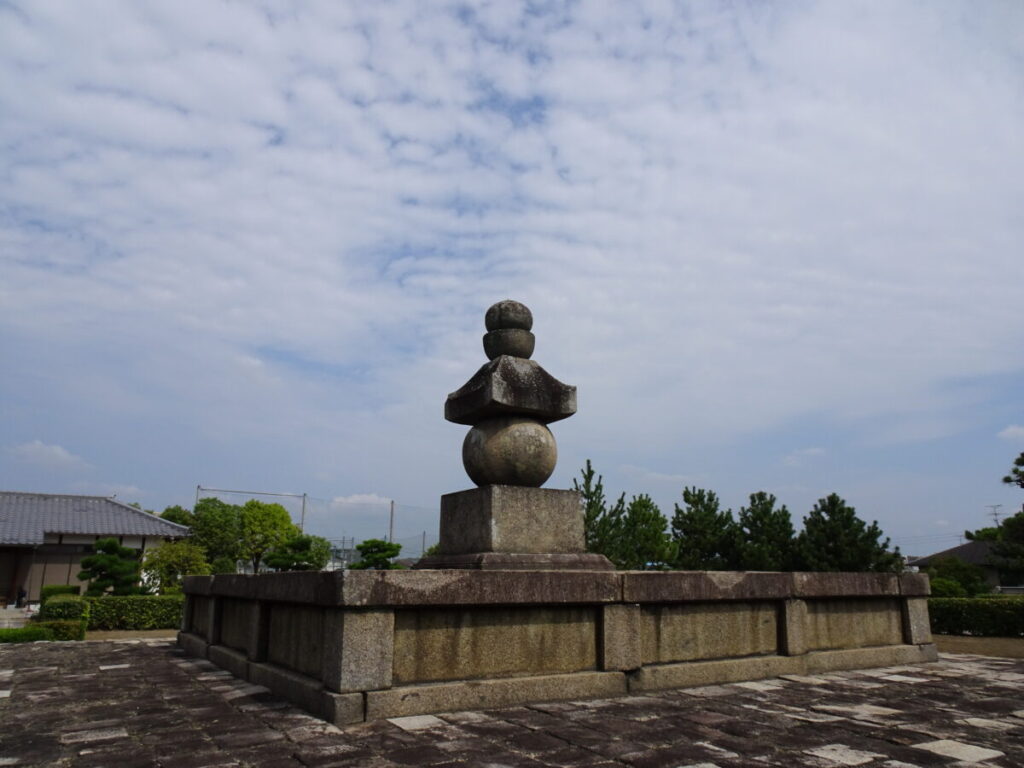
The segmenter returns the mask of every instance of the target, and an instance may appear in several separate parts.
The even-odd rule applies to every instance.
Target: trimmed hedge
[[[87,621],[90,613],[90,604],[82,597],[65,593],[52,596],[41,606],[38,616],[39,621],[55,621],[64,620]]]
[[[932,632],[939,634],[981,636],[990,637],[1024,637],[1024,597],[1007,597],[998,599],[986,598],[929,598],[929,610]]]
[[[48,585],[42,587],[40,601],[43,606],[50,598],[59,595],[80,595],[81,586],[73,585]]]
[[[47,628],[37,625],[30,625],[19,628],[6,628],[0,629],[0,643],[19,643],[53,639],[52,631]]]
[[[50,635],[49,639],[57,641],[79,641],[85,639],[86,623],[84,620],[55,620],[53,621],[41,621],[34,625],[49,631]]]
[[[130,630],[175,629],[180,626],[184,602],[184,595],[134,595],[132,596],[108,596],[85,598],[90,606],[88,625],[89,630]]]

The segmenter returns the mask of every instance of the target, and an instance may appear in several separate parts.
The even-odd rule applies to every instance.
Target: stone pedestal
[[[488,485],[441,496],[439,555],[420,560],[416,568],[469,568],[489,570],[569,569],[576,570],[612,570],[613,566],[604,556],[586,553],[580,494],[575,491],[504,485]]]

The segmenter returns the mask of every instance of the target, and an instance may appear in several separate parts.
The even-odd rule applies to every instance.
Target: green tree
[[[171,522],[191,527],[193,525],[195,515],[193,511],[184,508],[178,505],[167,506],[160,515],[161,518]]]
[[[1002,480],[1003,483],[1016,486],[1024,490],[1024,452],[1020,452],[1022,453],[1015,459],[1010,471]]]
[[[92,596],[99,596],[110,592],[115,595],[127,595],[138,594],[142,591],[139,586],[141,568],[137,552],[129,548],[122,547],[115,538],[104,538],[96,541],[95,547],[96,553],[83,558],[81,562],[82,568],[78,574],[78,579],[90,581],[86,594]]]
[[[160,594],[176,594],[181,592],[183,577],[187,575],[206,575],[212,573],[202,548],[188,539],[173,541],[166,541],[145,553],[142,570],[149,580],[155,583]]]
[[[368,569],[375,570],[381,570],[398,569],[402,567],[390,561],[401,552],[401,545],[378,539],[367,539],[356,546],[362,559],[353,563],[348,568],[358,570]]]
[[[191,528],[191,540],[204,549],[207,558],[213,565],[214,573],[233,573],[236,569],[236,563],[242,556],[240,548],[241,538],[241,507],[225,503],[218,498],[208,497],[199,500],[195,506]]]
[[[238,550],[240,555],[251,562],[254,574],[258,572],[263,558],[266,553],[281,546],[287,539],[300,533],[299,529],[292,522],[288,512],[281,504],[261,502],[251,498],[243,505],[239,516],[240,538]]]
[[[674,551],[671,538],[665,533],[669,523],[649,495],[642,494],[632,498],[621,518],[620,534],[616,545],[609,556],[618,568],[629,570],[658,570],[668,568],[673,559]]]
[[[794,530],[789,512],[785,505],[775,509],[776,497],[762,491],[749,495],[749,507],[741,507],[738,513],[736,546],[740,569],[758,571],[777,571],[792,570],[794,562]]]
[[[948,556],[937,560],[925,569],[929,576],[932,583],[932,593],[936,596],[966,596],[971,597],[992,591],[986,580],[984,570],[980,567],[967,562],[956,556]],[[963,595],[955,595],[951,594],[943,595],[936,594],[935,584],[939,579],[953,582],[963,590]]]
[[[812,571],[902,571],[902,559],[897,546],[893,552],[889,551],[889,539],[880,542],[883,533],[875,521],[869,526],[856,515],[855,508],[848,506],[844,500],[834,493],[820,500],[804,520],[804,529],[797,538],[796,549],[801,569]]]
[[[291,537],[267,554],[264,560],[267,567],[280,571],[299,571],[322,570],[330,560],[331,546],[328,540],[318,536],[300,534]]]
[[[989,558],[991,564],[999,570],[1001,579],[1004,584],[1017,584],[1024,575],[1024,510],[1003,520],[999,527],[999,535],[993,545],[991,554]]]
[[[626,513],[625,494],[621,495],[615,504],[609,509],[603,486],[603,476],[596,477],[589,458],[581,472],[582,484],[574,478],[574,489],[581,493],[584,509],[584,524],[586,551],[604,555],[615,563],[619,556],[617,551],[621,543],[624,517]]]
[[[938,577],[930,580],[931,596],[936,598],[941,597],[963,598],[969,596],[964,587],[958,581],[948,578]]]
[[[997,541],[1000,537],[1000,529],[998,526],[982,527],[974,531],[964,530],[964,537],[972,541]]]
[[[713,491],[687,487],[682,492],[684,508],[676,504],[671,526],[675,549],[675,567],[686,570],[721,570],[735,567],[735,544],[736,536],[735,523],[730,510],[721,511],[719,499]]]

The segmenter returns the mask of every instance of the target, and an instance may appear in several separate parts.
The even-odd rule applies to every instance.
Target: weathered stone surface
[[[487,363],[460,389],[448,395],[445,405],[445,419],[454,423],[472,425],[488,418],[511,415],[527,416],[546,424],[572,416],[577,409],[576,387],[564,384],[549,374],[535,361],[507,355],[501,355]]]
[[[642,659],[645,664],[745,656],[775,653],[778,645],[777,607],[774,602],[759,602],[700,603],[688,605],[643,606],[641,612]]]
[[[641,607],[636,604],[614,604],[601,607],[601,641],[599,649],[600,661],[600,668],[607,671],[616,670],[631,670],[639,668],[642,664],[641,623]]]
[[[510,676],[573,672],[597,669],[597,609],[586,607],[504,607],[500,608],[401,610],[395,612],[394,669],[394,684],[400,684]]]
[[[932,642],[932,636],[929,618],[927,597],[911,597],[903,600],[903,639],[906,644],[923,644]]]
[[[531,418],[515,415],[484,419],[471,428],[464,440],[462,450],[463,464],[471,480],[479,486],[493,485],[539,487],[551,476],[557,462],[557,449],[554,437],[546,426]]]
[[[936,657],[935,645],[930,644],[922,645],[900,645],[810,652],[798,658],[805,662],[803,674],[814,674],[835,671],[920,663],[935,661]]]
[[[583,553],[585,548],[583,517],[579,493],[575,491],[533,488],[505,485],[490,485],[441,496],[440,553],[444,555],[488,552],[549,554],[554,553]]]
[[[484,552],[458,555],[441,555],[424,558],[414,565],[414,569],[458,569],[496,571],[614,571],[614,565],[605,556],[592,553],[561,554],[525,553],[488,553]]]
[[[807,601],[808,620],[806,627],[806,648],[814,650],[852,648],[868,646],[897,645],[903,642],[901,606],[896,598],[844,598],[811,600]]]
[[[702,661],[646,666],[629,674],[629,690],[635,692],[708,685],[730,682],[755,680],[787,674],[802,674],[805,670],[803,660],[807,657],[755,656],[746,658],[709,661]]]
[[[357,610],[327,609],[324,614],[323,629],[323,663],[322,680],[328,690],[340,692],[362,691],[390,687],[392,683],[392,673],[394,650],[394,611],[390,609],[373,609]]]
[[[237,677],[244,679],[248,679],[247,668],[249,663],[245,654],[227,647],[219,645],[212,645],[208,647],[207,656],[211,662],[224,669],[230,672]]]
[[[492,360],[502,354],[525,359],[531,358],[535,348],[535,337],[529,330],[515,328],[505,328],[488,332],[483,338],[483,346],[488,359]]]
[[[320,682],[309,677],[271,664],[250,663],[248,667],[248,678],[251,683],[264,686],[274,693],[319,717],[324,714],[324,690]]]
[[[929,576],[925,573],[904,573],[899,575],[900,593],[905,596],[920,596],[925,597],[931,594]]]
[[[339,726],[359,723],[365,720],[365,701],[362,693],[352,693],[342,694],[325,691],[321,695],[322,706],[321,715],[326,722]]]
[[[185,652],[191,656],[202,658],[206,658],[209,646],[204,638],[196,634],[188,632],[179,632],[177,636],[177,643]]]
[[[532,313],[526,305],[514,300],[508,299],[494,303],[485,313],[485,326],[488,331],[494,331],[502,329],[519,329],[530,331],[533,325]]]
[[[792,574],[767,572],[691,571],[670,572],[623,572],[623,599],[628,602],[650,603],[717,600],[780,599],[792,595]]]
[[[838,573],[818,572],[793,572],[793,597],[815,597],[850,596],[895,596],[900,594],[900,587],[898,575],[889,573],[849,572]]]
[[[788,599],[781,602],[781,625],[779,654],[790,656],[800,655],[807,652],[807,606],[806,601],[798,599]]]
[[[192,625],[189,630],[208,641],[210,634],[210,625],[211,607],[213,602],[213,598],[205,596],[201,596],[197,594],[192,599],[191,617]]]
[[[251,647],[253,640],[252,624],[254,619],[253,613],[258,604],[254,601],[235,598],[223,598],[222,607],[222,619],[220,643],[236,650],[249,654],[255,649]]]
[[[321,674],[323,659],[323,611],[315,607],[278,603],[272,605],[270,609],[268,653],[268,661],[279,666],[319,679]]]
[[[367,694],[367,720],[470,709],[503,707],[530,702],[557,701],[621,695],[626,692],[625,676],[618,672],[590,672],[570,675],[552,675],[402,687],[384,691],[374,691]]]

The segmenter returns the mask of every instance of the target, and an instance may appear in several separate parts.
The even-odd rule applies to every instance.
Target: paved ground
[[[1024,661],[947,655],[938,664],[863,671],[682,690],[655,695],[399,719],[338,730],[207,664],[183,657],[165,640],[0,645],[0,766],[168,766],[194,768],[221,766],[350,766],[492,766],[580,766],[636,768],[766,766],[863,766],[894,768],[913,766],[1024,766]]]

